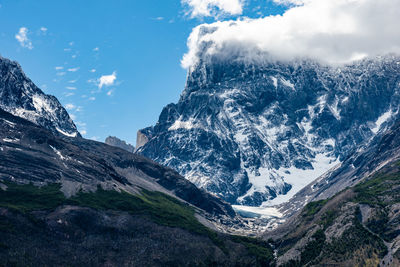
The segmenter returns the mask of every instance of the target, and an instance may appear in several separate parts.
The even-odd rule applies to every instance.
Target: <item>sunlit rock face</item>
[[[118,147],[127,151],[133,153],[135,149],[135,147],[128,143],[114,136],[109,136],[105,139],[105,143],[112,146],[117,147]]]
[[[71,137],[76,137],[80,135],[74,123],[68,113],[55,97],[44,93],[25,75],[19,64],[4,58],[0,57],[0,108],[17,116],[28,120],[38,125],[46,128],[52,131],[53,133]]]
[[[398,113],[400,97],[400,59],[395,56],[385,56],[356,62],[346,66],[327,66],[307,59],[288,62],[248,63],[211,57],[190,69],[186,86],[178,102],[165,106],[156,125],[139,131],[142,139],[146,138],[146,142],[139,148],[138,152],[176,170],[198,186],[223,198],[231,203],[256,206],[277,204],[286,201],[302,188],[339,163],[356,147],[381,132],[390,125]]]

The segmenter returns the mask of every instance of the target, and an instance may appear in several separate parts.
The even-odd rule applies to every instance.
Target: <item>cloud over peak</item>
[[[188,9],[187,13],[191,18],[200,17],[217,17],[221,15],[238,15],[242,14],[243,10],[244,0],[181,0],[182,4],[186,5]]]
[[[200,58],[204,59],[213,56],[241,59],[250,61],[270,59],[283,60],[292,60],[298,58],[309,58],[332,64],[348,63],[365,57],[400,52],[400,35],[398,29],[400,22],[400,1],[392,0],[273,0],[279,3],[289,4],[292,6],[281,16],[273,16],[257,19],[240,19],[233,21],[216,22],[211,24],[203,24],[193,29],[188,41],[189,50],[182,59],[182,66],[188,68],[198,63]]]

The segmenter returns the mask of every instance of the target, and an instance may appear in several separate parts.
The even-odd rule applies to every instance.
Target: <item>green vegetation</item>
[[[308,203],[304,208],[302,212],[303,217],[309,217],[313,216],[321,210],[324,205],[328,202],[327,198],[326,200],[321,200]]]
[[[400,175],[397,173],[393,174],[385,175],[377,175],[370,179],[359,184],[354,187],[354,190],[357,194],[355,201],[359,203],[371,205],[378,205],[382,207],[387,205],[396,203],[400,202],[400,193],[399,191]]]
[[[334,221],[338,216],[338,212],[337,207],[336,209],[332,209],[328,210],[321,216],[320,225],[324,227],[323,228],[324,230],[331,226]]]
[[[52,210],[61,205],[72,205],[92,208],[99,210],[109,210],[124,211],[134,215],[142,215],[147,216],[152,220],[158,224],[173,227],[179,227],[188,231],[202,235],[206,235],[218,245],[222,246],[223,242],[218,239],[218,235],[201,224],[195,217],[193,208],[168,195],[158,192],[154,192],[142,190],[141,195],[133,195],[126,192],[108,191],[98,187],[97,191],[92,193],[80,192],[76,195],[67,199],[60,190],[61,184],[51,184],[40,187],[29,184],[22,185],[5,181],[8,190],[0,190],[0,206],[16,210],[25,214],[31,211],[38,210]]]
[[[359,208],[357,208],[355,215],[354,213],[353,225],[349,228],[343,233],[341,238],[335,240],[327,245],[324,252],[330,255],[334,255],[338,260],[341,258],[345,259],[353,256],[355,251],[361,248],[370,250],[370,254],[375,253],[381,258],[387,253],[387,249],[385,245],[381,239],[376,235],[370,232],[363,226],[359,220],[360,214]]]
[[[298,267],[305,266],[308,264],[314,264],[318,263],[318,258],[323,250],[326,238],[326,237],[323,230],[322,229],[318,229],[312,236],[312,240],[308,242],[301,253],[300,258],[300,260],[294,261],[296,260],[291,260],[284,265],[286,267]]]
[[[52,184],[41,187],[37,187],[32,184],[28,184],[22,185],[14,183],[8,182],[2,182],[7,186],[7,190],[0,190],[0,206],[20,211],[20,212],[24,213],[35,210],[53,209],[60,205],[64,203],[66,199],[60,190],[61,185],[57,184]]]
[[[248,249],[249,253],[257,257],[257,264],[261,266],[269,266],[270,263],[274,261],[274,258],[271,246],[266,241],[254,238],[244,236],[240,236],[234,235],[235,236],[231,236],[232,241],[239,243],[243,245]]]
[[[313,262],[320,254],[323,248],[326,238],[323,230],[319,229],[312,236],[313,240],[308,243],[305,247],[301,254],[301,258],[300,265],[302,266],[306,264],[306,263]]]
[[[198,222],[194,216],[194,211],[191,207],[180,202],[176,199],[160,192],[151,192],[146,190],[142,190],[141,195],[134,195],[124,192],[111,191],[103,190],[100,186],[95,193],[88,193],[80,192],[72,198],[67,199],[60,190],[61,184],[51,184],[41,187],[37,187],[31,184],[20,185],[18,184],[7,182],[7,190],[0,190],[0,206],[16,210],[25,213],[36,210],[51,210],[61,205],[73,205],[92,208],[99,210],[108,210],[125,211],[135,215],[143,215],[148,216],[155,222],[162,225],[174,227],[179,227],[200,234],[205,234],[207,230],[203,225]]]
[[[31,218],[29,212],[37,210],[53,210],[61,205],[71,205],[92,208],[98,210],[111,210],[127,212],[133,215],[139,215],[148,217],[157,224],[172,227],[177,227],[210,238],[224,253],[229,254],[224,241],[225,239],[229,238],[234,242],[243,244],[247,249],[249,253],[257,258],[257,262],[259,266],[268,266],[273,261],[272,248],[264,241],[248,237],[228,236],[222,235],[206,227],[195,218],[195,212],[193,208],[186,204],[181,202],[175,198],[160,192],[154,192],[146,190],[142,190],[140,195],[133,195],[126,192],[119,192],[112,190],[104,190],[100,187],[94,192],[80,192],[74,196],[67,199],[60,190],[61,184],[51,184],[41,187],[37,187],[31,184],[22,185],[9,182],[2,182],[7,186],[7,190],[0,190],[0,207],[4,207],[18,211]],[[12,228],[5,222],[0,221],[0,231]]]

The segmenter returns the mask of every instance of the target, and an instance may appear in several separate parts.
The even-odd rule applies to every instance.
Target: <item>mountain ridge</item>
[[[65,108],[60,103],[57,98],[51,95],[47,95],[40,89],[27,77],[18,63],[2,57],[0,57],[0,107],[5,110],[15,115],[26,119],[34,123],[50,130],[55,134],[60,134],[71,137],[79,137],[81,136]]]
[[[169,104],[162,111],[156,125],[140,130],[138,135],[145,143],[137,148],[138,152],[176,170],[198,186],[223,198],[230,203],[254,206],[278,204],[286,201],[305,186],[342,161],[351,150],[387,128],[398,114],[400,88],[399,84],[400,60],[395,54],[364,60],[349,65],[333,67],[307,60],[269,63],[262,65],[245,64],[239,61],[228,61],[212,58],[190,70],[185,88],[177,104]]]

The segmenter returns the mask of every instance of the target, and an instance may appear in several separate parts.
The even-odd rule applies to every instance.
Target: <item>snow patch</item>
[[[280,80],[282,84],[286,86],[287,87],[292,88],[292,90],[295,90],[294,84],[290,82],[290,81],[283,78],[280,79]]]
[[[178,130],[179,129],[183,129],[190,130],[196,128],[200,128],[199,126],[194,124],[194,120],[195,119],[191,118],[187,121],[183,121],[179,119],[175,121],[173,125],[168,128],[168,131]]]
[[[50,145],[49,145],[52,150],[58,155],[61,160],[66,160],[67,158],[63,156],[61,152],[54,147]]]
[[[5,142],[8,142],[15,143],[20,141],[20,139],[14,138],[16,139],[7,138],[3,138],[4,143]]]
[[[282,213],[279,212],[278,209],[271,207],[256,207],[240,205],[232,205],[233,209],[238,212],[245,211],[243,212],[259,215],[262,217],[273,217],[280,218],[283,216]]]
[[[3,121],[9,125],[14,128],[16,124],[12,122],[5,119],[2,119]]]
[[[56,126],[56,130],[60,133],[68,137],[75,137],[77,136],[77,132],[71,133],[66,132],[62,130],[57,127]]]
[[[340,114],[340,110],[338,109],[339,99],[337,98],[336,97],[335,101],[332,106],[328,106],[329,109],[334,117],[338,120],[342,119],[341,118]]]
[[[36,94],[32,96],[32,98],[33,104],[36,110],[39,111],[45,111],[50,113],[54,113],[55,110],[52,107],[48,100],[42,96]]]
[[[270,76],[272,77],[270,77],[272,81],[275,88],[279,87],[278,86],[278,81],[276,77]]]
[[[376,126],[373,128],[371,128],[371,131],[375,134],[379,131],[383,123],[385,123],[392,115],[392,111],[390,110],[380,116],[375,123]]]
[[[288,201],[298,192],[327,171],[335,166],[340,163],[340,160],[332,157],[327,156],[323,154],[317,154],[312,165],[313,169],[302,170],[294,167],[288,168],[281,168],[276,171],[278,175],[282,176],[285,182],[292,185],[291,190],[285,195],[278,195],[275,199],[267,201],[262,204],[262,207],[274,206]]]

